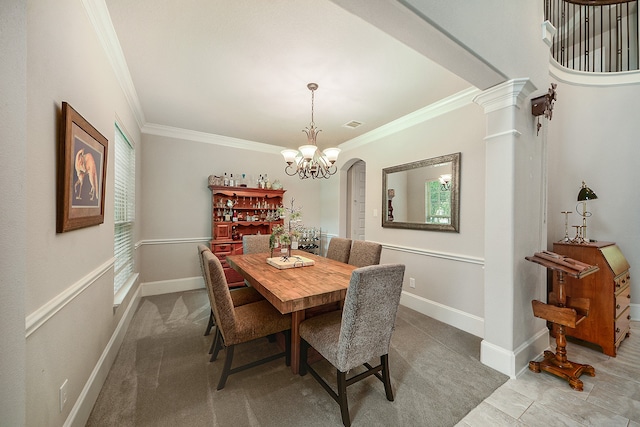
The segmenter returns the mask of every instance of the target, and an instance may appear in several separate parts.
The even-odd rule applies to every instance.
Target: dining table
[[[313,261],[313,265],[280,269],[266,262],[268,258],[280,259],[277,253],[272,258],[271,253],[258,253],[226,256],[229,265],[243,276],[247,282],[261,294],[282,314],[290,313],[292,318],[291,337],[291,369],[294,374],[299,373],[300,363],[300,342],[299,325],[304,320],[308,310],[344,301],[352,272],[357,267],[324,257],[302,251],[293,251],[291,257],[301,257]]]

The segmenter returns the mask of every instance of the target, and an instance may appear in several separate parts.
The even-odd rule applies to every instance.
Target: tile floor
[[[640,328],[640,321],[631,321],[632,334],[622,342],[616,357],[610,357],[594,349],[570,341],[567,346],[567,355],[570,361],[591,365],[595,368],[596,376],[581,375],[585,390],[581,392],[572,390],[566,381],[545,372],[536,373],[527,370],[515,379],[510,379],[457,424],[458,427],[539,426],[547,426],[640,427],[640,337],[636,331]],[[551,349],[555,352],[555,339],[551,338]]]

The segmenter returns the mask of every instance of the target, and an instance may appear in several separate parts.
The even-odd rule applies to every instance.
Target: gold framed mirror
[[[446,155],[386,168],[382,172],[382,226],[386,228],[397,228],[438,231],[459,232],[459,210],[460,166],[461,152]]]

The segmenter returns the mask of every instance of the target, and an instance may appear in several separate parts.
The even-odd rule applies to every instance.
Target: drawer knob
[[[616,328],[616,333],[619,333],[620,332],[620,328]]]
[[[616,283],[615,287],[618,288],[622,287],[621,286],[621,284],[620,283]]]
[[[618,310],[621,308],[620,304],[617,304],[616,307],[617,311]]]

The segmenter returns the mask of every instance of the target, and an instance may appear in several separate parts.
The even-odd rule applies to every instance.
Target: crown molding
[[[349,150],[357,148],[398,132],[409,128],[470,104],[474,101],[472,100],[482,92],[475,87],[471,87],[413,112],[341,144],[338,147],[344,150]]]
[[[136,121],[140,129],[144,126],[146,122],[142,108],[136,91],[123,53],[104,0],[82,0],[85,10],[112,67],[117,80],[122,88],[126,99],[134,115]]]
[[[207,143],[216,145],[261,152],[273,154],[280,154],[280,151],[287,147],[273,145],[247,140],[220,135],[156,124],[148,123],[142,127],[141,132],[145,134],[161,136],[197,142]]]

